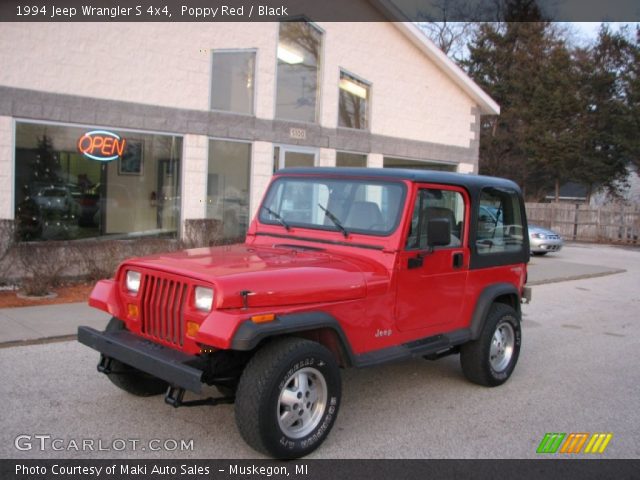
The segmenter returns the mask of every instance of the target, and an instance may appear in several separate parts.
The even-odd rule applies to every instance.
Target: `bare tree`
[[[471,21],[471,19],[489,18],[489,12],[493,9],[485,3],[472,0],[433,0],[429,5],[425,5],[417,14],[418,20],[417,24],[434,43],[448,56],[458,63],[467,56],[467,44],[478,25],[478,21]]]

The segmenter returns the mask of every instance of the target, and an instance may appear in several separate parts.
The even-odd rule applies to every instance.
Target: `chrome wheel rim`
[[[278,421],[281,431],[290,438],[301,438],[309,434],[319,425],[325,411],[327,402],[327,387],[325,379],[321,372],[314,368],[306,367],[296,372],[286,380],[279,396],[277,408]]]
[[[515,344],[515,332],[511,324],[507,322],[503,322],[498,325],[495,331],[492,339],[489,356],[490,365],[495,372],[503,372],[509,365],[513,356]]]

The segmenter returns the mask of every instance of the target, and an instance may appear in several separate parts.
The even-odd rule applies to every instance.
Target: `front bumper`
[[[542,252],[556,252],[561,250],[563,246],[563,239],[530,239],[530,250],[537,253]]]
[[[101,332],[89,327],[81,326],[78,330],[78,341],[96,350],[107,357],[112,358],[167,382],[172,386],[179,387],[201,394],[203,371],[189,364],[194,362],[196,357],[168,348],[135,335],[125,330],[109,332]]]

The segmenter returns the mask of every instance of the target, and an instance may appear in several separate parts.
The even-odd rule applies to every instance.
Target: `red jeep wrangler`
[[[242,245],[198,249],[128,260],[118,268],[115,279],[98,282],[88,303],[114,316],[104,332],[80,326],[77,339],[102,353],[98,367],[115,385],[132,394],[146,396],[166,392],[165,401],[174,406],[235,402],[235,420],[242,436],[253,449],[278,458],[296,458],[310,453],[324,441],[337,417],[341,395],[340,367],[364,367],[421,356],[431,360],[459,352],[465,377],[479,385],[496,386],[505,382],[513,372],[521,347],[520,302],[530,300],[530,290],[525,287],[529,249],[525,210],[519,187],[511,181],[490,177],[412,170],[311,168],[277,171]],[[224,397],[184,401],[185,390],[200,394],[203,384],[217,386]]]

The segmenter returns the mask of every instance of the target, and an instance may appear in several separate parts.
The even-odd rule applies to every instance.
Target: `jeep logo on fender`
[[[114,133],[107,131],[99,130],[95,130],[86,133],[78,139],[77,146],[79,152],[90,159],[107,162],[114,160],[122,156],[126,146],[126,139],[121,137]]]

